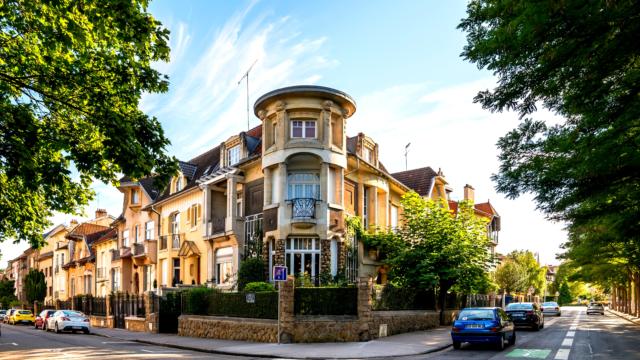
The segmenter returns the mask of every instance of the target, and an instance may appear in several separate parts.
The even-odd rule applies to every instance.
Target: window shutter
[[[202,215],[202,205],[200,204],[198,204],[196,210],[197,208],[197,217],[196,217],[198,220],[201,219]]]
[[[187,223],[191,224],[191,212],[192,208],[190,207],[187,212]]]

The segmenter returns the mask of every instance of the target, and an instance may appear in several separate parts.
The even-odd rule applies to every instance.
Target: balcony
[[[296,198],[288,200],[292,205],[292,218],[291,216],[292,223],[300,223],[315,224],[316,222],[315,209],[316,211],[316,203],[320,201],[320,200],[312,198]]]
[[[141,243],[134,243],[132,249],[134,264],[140,266],[144,265],[155,264],[157,260],[157,240],[145,240]]]
[[[121,258],[120,250],[118,249],[115,249],[111,250],[111,256],[112,254],[111,260],[114,261],[120,260]]]
[[[133,256],[137,256],[144,255],[146,251],[145,252],[145,248],[144,244],[140,243],[134,243],[132,247],[132,250]]]
[[[262,251],[263,225],[263,213],[258,214],[250,215],[245,218],[245,245],[244,253],[245,257],[256,257],[261,255]]]
[[[207,237],[212,236],[216,234],[223,233],[225,232],[225,218],[223,217],[214,217],[209,221],[208,220],[207,225],[206,230],[207,228],[206,235]]]
[[[184,234],[168,234],[170,235],[166,235],[160,236],[160,250],[166,250],[170,244],[172,250],[178,250],[180,247],[181,243],[184,238]]]

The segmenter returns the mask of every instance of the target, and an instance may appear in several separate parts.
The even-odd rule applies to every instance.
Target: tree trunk
[[[440,325],[446,325],[445,317],[446,303],[446,299],[447,291],[451,288],[452,284],[449,282],[445,281],[441,281],[439,284],[438,303],[438,307],[440,311]]]

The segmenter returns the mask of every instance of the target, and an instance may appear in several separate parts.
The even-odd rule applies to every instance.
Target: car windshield
[[[18,314],[30,315],[31,313],[31,311],[27,310],[22,310],[18,312],[20,313]]]
[[[529,303],[512,303],[507,306],[507,310],[531,310],[533,309],[533,305]]]
[[[546,302],[541,305],[543,306],[558,306],[558,304],[554,302]]]
[[[0,314],[5,314],[6,312],[6,310],[0,310]]]
[[[82,317],[84,315],[80,312],[74,311],[63,311],[63,315],[66,316],[78,317]]]
[[[461,311],[459,315],[458,320],[494,320],[494,311],[491,309],[474,309],[472,310],[465,310]]]
[[[596,307],[602,307],[602,304],[594,303],[593,303],[589,306]]]

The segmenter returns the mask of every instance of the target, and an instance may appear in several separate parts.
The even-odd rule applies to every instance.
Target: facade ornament
[[[278,111],[282,111],[284,110],[286,106],[286,102],[285,102],[281,100],[275,103],[277,112]]]
[[[266,117],[266,111],[263,109],[262,109],[258,111],[258,118],[262,120],[264,120]]]
[[[327,100],[323,102],[322,106],[324,110],[330,111],[334,104],[332,101],[328,100]]]

